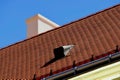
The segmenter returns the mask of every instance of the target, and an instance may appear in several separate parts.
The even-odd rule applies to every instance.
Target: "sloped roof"
[[[116,45],[120,45],[120,4],[118,4],[118,5],[100,12],[87,17],[73,22],[65,25],[61,27],[47,32],[28,39],[9,46],[2,49],[0,49],[0,79],[31,79],[36,72],[37,76],[38,77],[39,77],[43,75],[49,74],[50,70],[51,68],[53,72],[59,72],[63,70],[65,70],[72,65],[74,60],[76,61],[76,64],[80,64],[80,62],[90,58],[93,53],[96,56],[98,56],[105,53],[110,51],[114,49]],[[50,64],[48,66],[42,67],[45,63],[49,62],[50,60],[54,58],[53,50],[58,47],[61,46],[66,45],[70,45],[68,44],[73,44],[75,45],[73,49],[70,52],[70,56],[65,57]]]

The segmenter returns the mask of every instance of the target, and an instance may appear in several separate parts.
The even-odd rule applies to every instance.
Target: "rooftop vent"
[[[54,49],[54,55],[55,57],[43,65],[41,68],[46,66],[56,61],[56,60],[60,60],[59,59],[64,57],[68,55],[69,51],[73,48],[74,45],[65,45],[67,46],[62,46]]]
[[[54,49],[54,55],[56,59],[57,59],[67,56],[68,52],[72,49],[74,45],[64,45],[66,46],[62,46]]]

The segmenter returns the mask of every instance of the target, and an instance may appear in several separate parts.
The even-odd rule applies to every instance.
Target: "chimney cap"
[[[34,21],[39,20],[40,20],[54,27],[55,28],[59,27],[59,25],[48,19],[40,14],[38,14],[32,17],[27,19],[26,22],[28,24]]]

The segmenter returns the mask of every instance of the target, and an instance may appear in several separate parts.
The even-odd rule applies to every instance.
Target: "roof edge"
[[[64,27],[71,24],[76,22],[81,21],[89,17],[96,15],[100,13],[111,9],[115,7],[120,6],[120,4],[116,4],[118,5],[115,5],[111,7],[104,9],[98,12],[92,14],[85,17],[71,22],[67,24],[63,25],[60,27],[58,27],[54,29],[47,31],[41,34],[39,34],[30,38],[23,40],[20,41],[7,46],[0,49],[1,50],[2,50],[9,47],[20,43],[31,39],[39,36],[47,33],[53,31]]]

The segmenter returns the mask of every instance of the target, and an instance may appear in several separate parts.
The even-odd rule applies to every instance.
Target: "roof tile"
[[[0,49],[0,65],[1,63],[0,70],[0,79],[32,79],[34,74],[36,73],[37,75],[37,77],[39,77],[43,75],[49,75],[51,68],[53,72],[57,73],[57,72],[65,70],[71,67],[72,67],[73,61],[75,60],[78,65],[82,64],[82,63],[90,61],[91,55],[93,54],[98,57],[105,53],[110,51],[114,49],[116,45],[120,45],[120,5],[116,5],[118,6],[113,7],[95,14],[91,16],[73,22],[63,26],[63,27],[58,28],[47,32],[36,36],[31,38],[12,45],[2,49]],[[52,63],[47,66],[43,67],[44,65],[52,59],[54,58],[53,51],[55,48],[66,45],[70,45],[68,44],[73,44],[75,45],[73,49],[70,51],[70,55],[66,57],[56,61]]]

